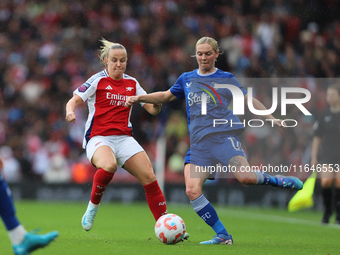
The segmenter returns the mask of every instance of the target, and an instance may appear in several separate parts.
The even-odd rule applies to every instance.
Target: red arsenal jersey
[[[132,126],[130,120],[130,118],[132,107],[129,108],[124,106],[127,96],[132,96],[146,94],[144,90],[140,85],[136,79],[123,73],[123,78],[119,80],[114,80],[110,78],[106,70],[104,70],[90,77],[87,81],[74,91],[74,94],[79,96],[88,103],[89,115],[85,127],[85,134],[83,146],[84,148],[89,140],[94,136],[127,135],[131,136],[132,132]]]

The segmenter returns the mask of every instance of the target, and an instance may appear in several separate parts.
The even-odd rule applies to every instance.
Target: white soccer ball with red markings
[[[161,216],[157,221],[155,227],[155,233],[157,237],[162,243],[169,244],[175,244],[182,240],[182,238],[186,231],[186,227],[184,222],[182,218],[175,214],[168,214]]]

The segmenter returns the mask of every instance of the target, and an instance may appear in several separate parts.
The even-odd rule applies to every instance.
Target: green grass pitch
[[[214,233],[194,212],[190,205],[180,204],[168,204],[168,211],[177,214],[182,217],[186,224],[187,230],[190,234],[189,240],[175,245],[164,245],[155,237],[154,230],[155,223],[146,203],[123,204],[119,203],[103,203],[99,209],[93,229],[88,232],[82,230],[81,223],[82,216],[87,206],[87,202],[74,202],[76,203],[19,201],[16,205],[18,216],[25,227],[28,231],[41,227],[41,234],[57,229],[61,234],[51,245],[34,253],[53,255],[98,254],[102,255],[111,254],[137,254],[142,255],[177,254],[259,254],[263,255],[270,254],[340,254],[340,226],[332,224],[326,226],[320,225],[321,213],[313,211],[305,211],[290,213],[284,210],[245,207],[235,208],[216,206],[220,218],[234,238],[234,245],[230,246],[218,245],[200,245],[199,242],[210,239]],[[3,224],[0,228],[0,255],[12,254],[10,243]]]

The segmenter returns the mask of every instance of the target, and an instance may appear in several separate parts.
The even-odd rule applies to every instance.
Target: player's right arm
[[[315,165],[318,164],[318,153],[321,146],[323,134],[325,133],[324,121],[322,121],[322,118],[317,120],[316,121],[313,126],[314,131],[314,135],[312,143],[311,154],[311,165]]]
[[[71,122],[75,123],[76,121],[76,116],[74,112],[77,106],[83,103],[83,99],[79,96],[75,94],[74,94],[72,98],[67,102],[66,107],[66,115],[65,119],[69,122]]]
[[[156,92],[144,95],[133,96],[127,97],[125,104],[125,106],[129,107],[137,103],[146,103],[157,104],[166,103],[175,100],[177,97],[171,93],[170,88],[169,90],[160,92]]]

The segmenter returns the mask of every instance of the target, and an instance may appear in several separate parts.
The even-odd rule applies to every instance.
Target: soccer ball
[[[175,214],[165,214],[158,219],[155,226],[155,233],[157,237],[162,243],[169,244],[175,244],[182,240],[182,238],[186,231],[186,227],[184,222],[182,218]]]

